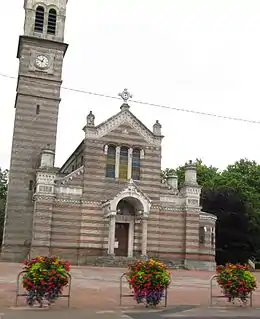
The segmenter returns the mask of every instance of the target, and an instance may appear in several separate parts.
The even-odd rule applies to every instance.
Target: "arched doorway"
[[[136,198],[128,197],[122,199],[118,202],[116,212],[115,237],[115,256],[125,256],[133,255],[131,251],[129,255],[129,250],[133,250],[134,232],[134,226],[138,211],[144,210],[143,209],[142,205]]]
[[[122,256],[133,257],[134,251],[134,247],[140,246],[142,255],[146,257],[147,251],[147,219],[149,215],[151,205],[151,201],[135,184],[131,179],[126,188],[115,196],[113,199],[102,204],[105,216],[109,220],[108,243],[107,245],[108,249],[108,255],[115,256],[113,255]],[[138,231],[138,237],[141,237],[141,243],[139,239],[135,243],[134,240],[135,231]],[[136,221],[141,225],[135,228]],[[136,248],[137,252],[140,248]]]

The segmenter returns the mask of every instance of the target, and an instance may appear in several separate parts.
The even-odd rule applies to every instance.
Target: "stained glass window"
[[[119,175],[119,179],[123,179],[126,180],[128,176],[128,148],[126,147],[121,147],[120,152],[120,158]]]
[[[106,168],[106,177],[115,178],[115,173],[116,155],[116,150],[115,146],[112,146],[112,145],[108,147],[107,155]]]
[[[140,149],[134,149],[132,155],[132,179],[135,180],[140,180]]]

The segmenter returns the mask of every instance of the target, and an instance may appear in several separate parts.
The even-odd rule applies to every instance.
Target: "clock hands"
[[[42,55],[41,55],[37,56],[37,57],[36,61],[35,61],[39,68],[43,69],[48,67],[49,62],[47,57]]]

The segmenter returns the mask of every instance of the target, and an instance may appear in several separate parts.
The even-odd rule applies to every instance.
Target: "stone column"
[[[132,177],[132,157],[133,149],[131,148],[129,148],[128,153],[128,172],[127,177],[129,181]]]
[[[108,245],[108,254],[112,256],[114,255],[114,250],[115,236],[115,232],[116,216],[116,212],[111,212],[109,216],[109,228]]]
[[[116,148],[116,152],[115,167],[115,178],[118,179],[119,177],[120,160],[120,150],[121,150],[120,146],[117,146]]]
[[[142,249],[141,253],[142,257],[146,257],[147,255],[147,231],[148,227],[147,216],[148,218],[147,214],[144,214],[142,217]]]

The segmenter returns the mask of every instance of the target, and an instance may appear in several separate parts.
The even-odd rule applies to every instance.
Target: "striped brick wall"
[[[103,256],[107,249],[108,229],[108,224],[104,221],[101,207],[96,203],[89,203],[68,199],[59,199],[52,202],[50,198],[45,199],[38,198],[35,205],[34,226],[34,238],[32,248],[32,252],[38,255],[43,252],[48,253],[45,247],[49,247],[49,253],[53,255],[57,255],[62,258],[70,260],[73,264],[84,264],[88,262],[89,256]],[[50,225],[49,229],[46,224]]]
[[[144,149],[145,154],[144,159],[141,160],[141,180],[136,182],[136,183],[151,200],[158,200],[161,187],[160,179],[161,169],[161,148],[152,146],[130,126],[124,124],[101,138],[97,140],[93,139],[89,139],[85,140],[85,150],[84,154],[85,158],[84,189],[84,196],[90,200],[108,199],[117,194],[125,185],[125,181],[117,181],[105,177],[106,167],[106,156],[104,153],[104,146],[111,143],[121,146],[127,146],[131,147],[138,146]],[[123,134],[124,130],[128,130],[128,134]]]
[[[80,248],[90,248],[97,251],[102,250],[107,248],[108,230],[108,223],[104,220],[102,208],[95,202],[83,203],[82,208],[81,227],[80,231],[81,233]]]
[[[185,259],[197,259],[198,254],[199,250],[199,225],[200,227],[199,218],[199,212],[197,211],[187,210],[184,212],[185,224]]]
[[[34,206],[33,225],[30,257],[33,258],[39,255],[50,255],[51,238],[52,224],[53,208],[54,198],[48,197],[37,196],[35,199]]]
[[[61,44],[55,44],[53,49],[50,43],[31,38],[21,37],[19,45],[18,57],[20,58],[19,73],[17,88],[16,107],[11,157],[5,226],[3,240],[2,259],[17,260],[24,259],[28,251],[24,244],[31,241],[33,213],[33,207],[32,196],[34,191],[35,175],[35,171],[39,164],[39,157],[41,149],[49,143],[55,149],[59,105],[60,101],[60,92],[62,65],[65,45]],[[32,50],[51,55],[55,55],[52,74],[40,72],[32,72]]]

